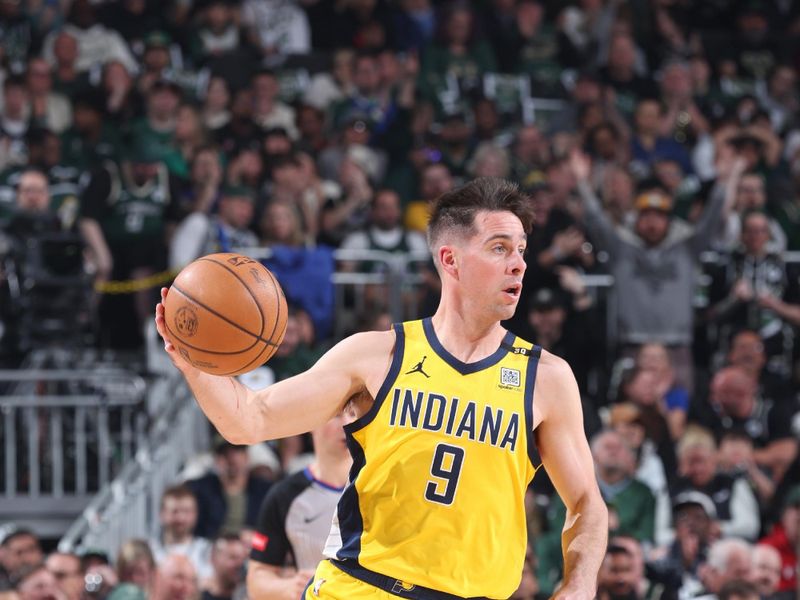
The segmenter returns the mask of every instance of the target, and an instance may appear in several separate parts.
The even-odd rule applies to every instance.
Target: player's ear
[[[438,257],[443,271],[457,277],[458,267],[458,262],[457,251],[455,247],[447,245],[444,245],[439,248]]]

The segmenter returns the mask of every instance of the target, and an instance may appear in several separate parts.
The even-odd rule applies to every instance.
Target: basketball
[[[210,374],[228,376],[242,374],[257,368],[272,357],[284,336],[287,320],[287,305],[282,289],[271,272],[258,261],[236,253],[219,253],[201,257],[184,268],[175,279],[168,293],[165,305],[165,322],[170,340],[184,359],[197,368]]]

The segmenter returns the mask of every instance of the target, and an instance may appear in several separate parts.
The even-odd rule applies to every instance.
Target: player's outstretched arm
[[[562,549],[564,557],[564,575],[562,584],[554,597],[560,599],[591,599],[595,597],[597,574],[606,550],[608,529],[607,510],[596,482],[593,462],[584,431],[579,391],[570,367],[560,358],[544,352],[539,366],[535,390],[534,409],[542,416],[536,431],[536,442],[545,468],[559,495],[566,505],[567,511],[562,537]]]
[[[235,378],[210,375],[194,367],[183,359],[169,340],[164,323],[164,303],[167,291],[165,287],[162,291],[162,302],[156,306],[156,326],[165,343],[165,349],[175,365],[183,374],[201,408],[224,438],[235,444],[252,444],[269,439],[276,439],[306,432],[325,423],[340,411],[351,397],[365,391],[375,394],[390,366],[394,339],[394,332],[375,332],[359,333],[340,342],[328,351],[315,365],[305,372],[274,384],[263,390],[254,391],[239,383]]]

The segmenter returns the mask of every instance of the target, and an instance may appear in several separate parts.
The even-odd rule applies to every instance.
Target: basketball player
[[[225,437],[240,445],[293,435],[318,427],[350,404],[359,418],[344,427],[354,465],[334,518],[324,556],[303,598],[357,599],[509,597],[519,585],[526,549],[524,494],[536,468],[531,459],[535,447],[567,510],[563,532],[564,574],[556,599],[593,599],[597,575],[606,548],[607,513],[595,481],[592,460],[583,430],[579,393],[570,367],[562,360],[504,330],[499,321],[512,317],[520,295],[527,233],[532,226],[532,205],[514,186],[500,179],[480,178],[433,201],[427,237],[442,281],[441,304],[432,318],[395,325],[391,331],[358,333],[338,343],[308,371],[254,393],[231,378],[207,375],[184,362],[166,336],[163,301],[156,308],[156,322],[168,353],[191,387],[202,409]]]

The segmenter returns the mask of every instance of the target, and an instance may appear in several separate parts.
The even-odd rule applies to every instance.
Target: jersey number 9
[[[430,474],[436,479],[427,482],[425,497],[429,501],[444,505],[451,505],[454,500],[463,463],[465,453],[463,448],[441,443],[436,446],[430,470]],[[440,494],[439,489],[443,486],[444,490]]]

